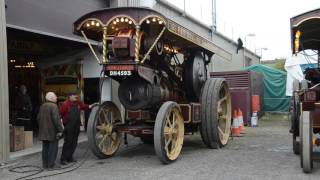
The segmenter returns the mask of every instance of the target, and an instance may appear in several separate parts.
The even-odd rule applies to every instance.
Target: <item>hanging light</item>
[[[100,25],[100,23],[97,22],[96,25],[98,28]]]
[[[151,19],[153,20],[151,21],[156,22],[156,18],[155,17]]]
[[[116,18],[116,22],[119,22],[119,18]]]
[[[150,20],[147,19],[146,22],[148,24],[150,24]]]
[[[295,34],[295,39],[294,43],[295,49],[294,47],[295,53],[296,54],[299,52],[300,44],[301,31],[299,29]]]
[[[159,23],[160,25],[164,23],[163,22],[162,20],[159,20]]]
[[[130,19],[129,24],[132,24],[132,21]]]
[[[129,21],[128,18],[125,18],[125,22],[128,22]]]
[[[90,27],[90,23],[86,23],[86,26],[89,27]]]
[[[119,20],[122,22],[124,22],[124,18],[123,17]]]
[[[95,21],[91,21],[91,25],[95,25]]]
[[[116,25],[118,23],[115,21],[113,21],[113,24]]]

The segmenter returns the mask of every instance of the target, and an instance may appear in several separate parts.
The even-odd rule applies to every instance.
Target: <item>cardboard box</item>
[[[25,142],[24,131],[24,127],[22,126],[14,126],[10,127],[10,151],[12,152],[22,150],[24,149]]]
[[[24,140],[25,138],[24,142],[24,146],[25,150],[27,148],[29,148],[33,146],[33,131],[24,131]]]

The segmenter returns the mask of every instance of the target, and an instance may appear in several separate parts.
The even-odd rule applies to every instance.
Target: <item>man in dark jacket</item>
[[[46,95],[46,102],[41,105],[37,118],[39,125],[39,140],[43,141],[42,152],[42,156],[43,168],[54,168],[58,150],[58,140],[62,137],[63,127],[60,116],[58,107],[56,103],[57,101],[57,96],[52,92],[48,92]]]
[[[64,132],[64,142],[61,157],[61,164],[64,165],[68,163],[69,162],[76,162],[74,158],[73,159],[73,155],[77,146],[78,137],[79,135],[81,122],[80,121],[80,111],[83,110],[87,110],[91,108],[97,104],[88,105],[81,102],[77,100],[77,94],[75,93],[69,93],[68,98],[61,106],[60,108],[60,112],[62,117],[63,123],[65,127]]]

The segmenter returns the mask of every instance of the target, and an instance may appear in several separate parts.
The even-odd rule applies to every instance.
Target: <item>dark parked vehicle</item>
[[[293,136],[293,150],[295,154],[300,154],[301,166],[305,173],[311,173],[313,166],[313,160],[315,159],[316,153],[314,153],[314,146],[319,145],[318,139],[316,144],[315,141],[314,134],[320,133],[320,66],[319,68],[320,54],[319,52],[320,48],[320,8],[291,18],[291,39],[292,49],[294,54],[300,53],[305,54],[304,50],[311,50],[317,54],[318,58],[318,68],[308,68],[304,71],[305,79],[301,82],[295,81],[293,86],[294,90],[292,101],[291,115],[292,125],[291,131]]]

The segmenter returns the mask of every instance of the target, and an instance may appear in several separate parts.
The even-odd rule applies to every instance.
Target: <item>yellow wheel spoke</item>
[[[170,119],[170,115],[169,113],[166,117],[166,124],[167,122],[170,128],[171,128],[173,124],[172,123]]]
[[[98,139],[102,139],[103,137],[103,135],[99,132],[97,133],[96,134],[95,138]]]
[[[172,124],[171,128],[175,128],[174,127],[176,123],[176,114],[174,112],[172,116],[173,116]]]
[[[164,128],[164,133],[165,135],[169,135],[170,133],[170,128],[166,126]]]
[[[102,109],[102,113],[104,118],[104,123],[105,121],[108,125],[110,123],[108,118],[107,113],[104,109]]]
[[[114,142],[118,139],[116,139],[117,137],[117,133],[115,132],[113,132],[110,137],[113,142]]]
[[[172,140],[172,136],[168,137],[170,138],[165,142],[165,147],[168,152],[168,146]]]
[[[107,135],[103,136],[102,140],[100,141],[98,146],[100,149],[101,150],[105,149],[102,147],[105,147],[101,145],[104,145],[105,138],[108,136],[105,136]]]
[[[227,120],[227,119],[226,115],[223,115],[218,118],[221,119]]]
[[[172,137],[171,146],[171,150],[170,154],[172,154],[175,150],[176,147],[175,146],[177,137],[173,138]]]
[[[224,135],[224,131],[218,126],[218,130],[220,134]]]
[[[100,131],[104,129],[103,126],[104,125],[102,125],[96,126],[96,130],[97,129]]]
[[[225,96],[218,101],[218,105],[219,105],[223,102],[227,100],[227,96]]]

